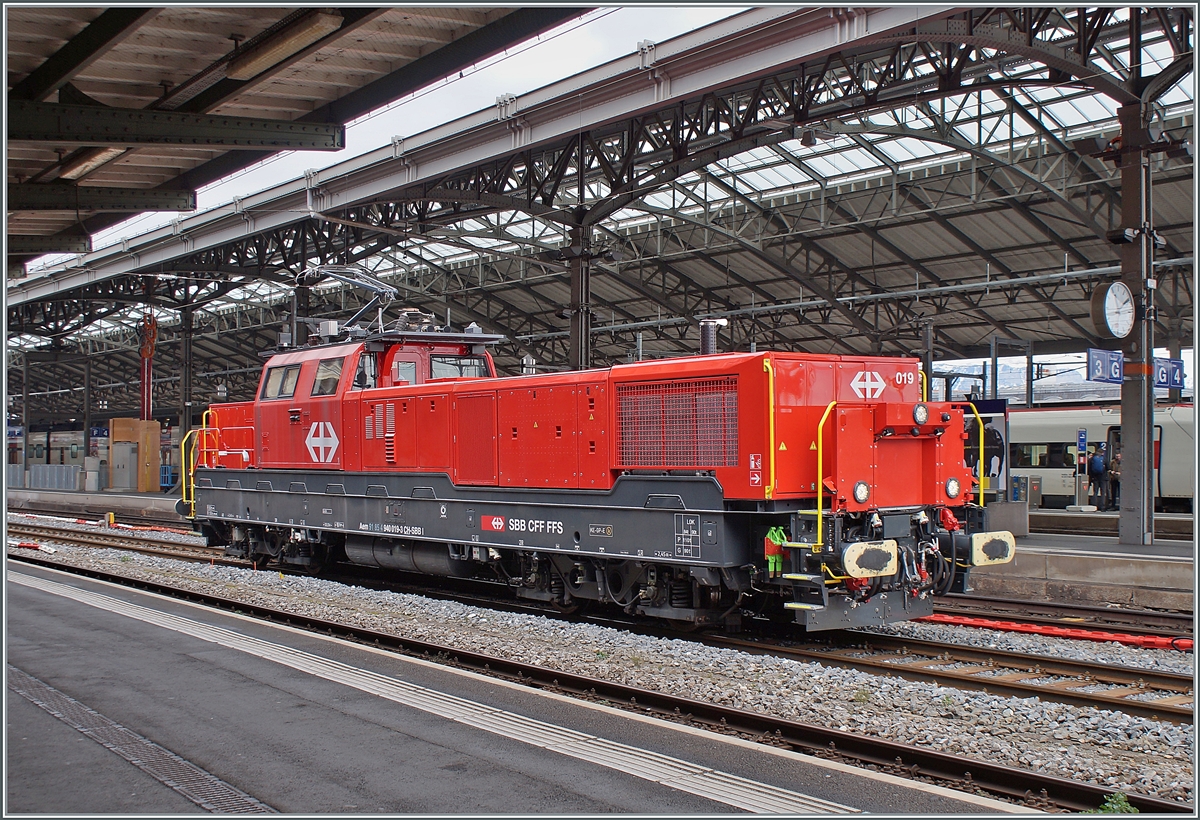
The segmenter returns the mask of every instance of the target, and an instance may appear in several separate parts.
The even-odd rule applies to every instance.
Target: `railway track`
[[[940,598],[935,605],[935,613],[973,617],[984,617],[1016,622],[1063,627],[1092,628],[1121,631],[1127,634],[1172,637],[1192,637],[1194,629],[1194,615],[1189,613],[1137,610],[1076,604],[1064,604],[1014,599],[952,594]]]
[[[235,566],[249,566],[249,562],[223,558],[223,549],[204,546],[195,546],[162,540],[150,534],[140,535],[132,531],[103,532],[75,530],[46,525],[15,524],[9,523],[7,533],[10,538],[57,542],[95,548],[112,548],[176,559]]]
[[[1147,718],[1192,724],[1194,713],[1193,678],[1189,675],[1128,668],[1035,655],[877,635],[864,636],[850,633],[830,647],[812,648],[720,637],[704,640],[715,645],[874,672],[1010,697],[1032,697],[1086,707],[1112,709]]]
[[[146,590],[341,637],[540,688],[801,752],[978,794],[1007,799],[1033,809],[1076,812],[1097,808],[1111,793],[1111,789],[919,747],[689,699],[640,688],[431,643],[268,608],[217,596],[175,589],[168,586],[21,555],[9,559]],[[1195,806],[1132,793],[1128,802],[1142,812],[1194,814]]]
[[[1010,697],[1038,697],[1043,700],[1104,709],[1117,709],[1132,715],[1178,723],[1194,722],[1193,679],[1187,675],[1127,668],[1020,653],[861,633],[835,633],[832,645],[797,644],[794,638],[761,638],[750,640],[725,635],[682,634],[637,622],[600,617],[590,620],[649,635],[694,640],[713,646],[838,666]],[[224,558],[219,548],[193,547],[125,533],[96,533],[42,526],[9,527],[12,534],[85,546],[127,549],[158,556],[249,568],[248,561]],[[444,595],[466,603],[496,608],[498,601],[475,593]],[[433,594],[426,588],[411,588],[415,594]],[[546,610],[521,607],[545,615]],[[363,583],[356,576],[348,582]],[[385,582],[381,588],[395,588]]]

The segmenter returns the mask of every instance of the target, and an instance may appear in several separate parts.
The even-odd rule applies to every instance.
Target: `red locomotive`
[[[234,556],[317,569],[329,559],[418,573],[500,580],[522,596],[569,608],[591,601],[616,604],[628,612],[693,623],[734,625],[742,614],[790,615],[813,630],[884,623],[931,614],[933,595],[964,588],[969,567],[1011,561],[1015,542],[1008,532],[970,532],[980,508],[967,504],[974,480],[964,462],[963,407],[923,401],[916,360],[766,352],[705,355],[556,374],[497,377],[487,347],[503,337],[437,329],[413,313],[383,331],[277,353],[266,362],[255,401],[212,405],[196,438],[191,478],[183,502],[199,530]]]

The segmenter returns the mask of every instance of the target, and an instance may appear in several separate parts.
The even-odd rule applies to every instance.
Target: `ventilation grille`
[[[665,467],[696,468],[734,466],[738,464],[737,378],[728,378],[617,385],[620,466],[628,467]]]
[[[385,456],[388,463],[395,463],[395,408],[394,404],[389,402],[386,406],[385,425]]]

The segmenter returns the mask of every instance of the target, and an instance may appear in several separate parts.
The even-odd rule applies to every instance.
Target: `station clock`
[[[1115,281],[1097,288],[1091,300],[1091,318],[1098,332],[1105,337],[1120,339],[1125,338],[1132,332],[1136,316],[1136,304],[1130,288],[1123,281]]]

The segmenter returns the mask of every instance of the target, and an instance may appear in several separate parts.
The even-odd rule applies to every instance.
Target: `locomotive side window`
[[[262,397],[263,399],[284,398],[292,397],[294,394],[301,366],[297,364],[272,368],[268,371]]]
[[[377,387],[376,371],[377,373],[375,354],[364,351],[359,358],[357,369],[352,387],[354,389],[371,389]]]
[[[323,396],[334,395],[337,391],[343,366],[344,358],[333,358],[319,361],[311,396]]]
[[[489,376],[486,359],[480,356],[433,355],[430,359],[431,378],[446,378],[485,377]]]
[[[392,382],[394,385],[415,384],[417,380],[416,375],[416,362],[410,361],[394,360],[392,367]]]

